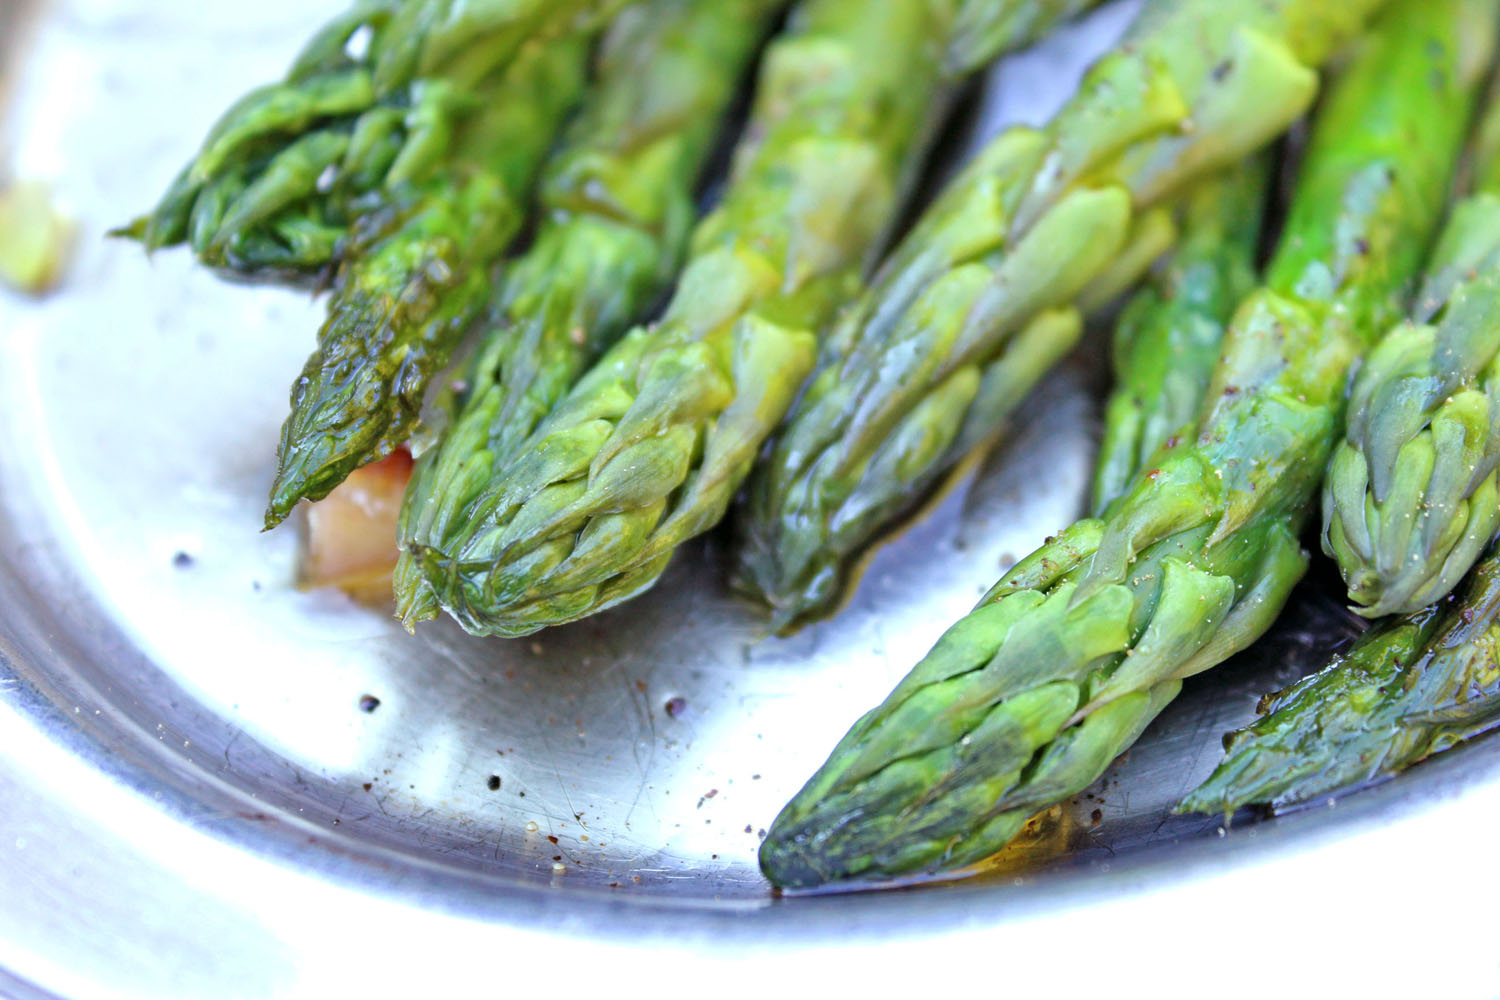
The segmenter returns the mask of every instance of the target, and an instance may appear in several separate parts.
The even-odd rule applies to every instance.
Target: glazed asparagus
[[[957,23],[946,58],[949,76],[957,76],[979,70],[1001,53],[1024,46],[1043,37],[1057,25],[1098,5],[1099,0],[961,0]]]
[[[820,358],[818,371],[750,486],[739,575],[746,587],[762,597],[782,627],[827,612],[845,591],[847,568],[871,540],[911,506],[976,443],[986,439],[1034,381],[1070,347],[1079,325],[1073,301],[1104,277],[1136,227],[1152,225],[1138,214],[1200,175],[1237,162],[1278,133],[1307,108],[1316,88],[1315,67],[1357,30],[1379,1],[1347,3],[1159,0],[1147,7],[1122,44],[1090,70],[1076,95],[1043,131],[1020,127],[1002,135],[937,203],[883,268],[870,291],[845,316]]]
[[[1105,410],[1103,435],[1094,478],[1092,508],[1098,517],[1126,491],[1154,453],[1175,435],[1192,435],[1217,361],[1225,331],[1234,309],[1256,284],[1255,256],[1267,194],[1267,164],[1261,160],[1205,183],[1186,198],[1179,248],[1123,310],[1115,330],[1112,359],[1117,383]]]
[[[283,425],[265,521],[267,529],[281,523],[300,499],[322,499],[354,469],[387,456],[412,434],[431,378],[447,365],[453,349],[489,301],[490,269],[524,222],[532,184],[563,120],[583,90],[587,77],[589,36],[575,36],[545,45],[529,44],[494,82],[475,91],[483,103],[443,167],[422,183],[403,186],[357,222],[316,347],[291,390],[291,412]]]
[[[676,274],[693,223],[695,186],[736,88],[784,0],[650,0],[621,14],[603,43],[596,83],[563,145],[547,167],[541,186],[544,222],[532,248],[510,266],[495,294],[490,317],[468,379],[466,400],[441,443],[423,455],[407,492],[400,537],[404,553],[395,575],[399,611],[409,623],[431,616],[437,610],[415,554],[453,534],[469,507],[591,361],[662,295]]]
[[[1033,813],[1086,788],[1176,694],[1183,678],[1216,665],[1266,631],[1307,564],[1296,537],[1334,441],[1348,367],[1404,305],[1405,294],[1438,216],[1477,82],[1488,62],[1500,4],[1492,0],[1397,0],[1380,18],[1322,107],[1284,234],[1265,281],[1235,312],[1196,433],[1163,450],[1104,520],[1081,520],[1012,568],[972,613],[950,629],[885,702],[858,721],[823,766],[776,819],[760,851],[761,867],[775,884],[793,887],[964,868],[1001,848]],[[1281,7],[1282,14],[1315,14],[1331,7]]]
[[[512,462],[494,474],[448,535],[414,553],[441,606],[475,633],[519,635],[595,613],[651,587],[679,544],[717,523],[763,442],[789,406],[814,359],[816,331],[858,287],[862,266],[879,246],[922,150],[954,88],[941,66],[959,31],[957,0],[901,0],[883,5],[878,18],[859,0],[807,0],[765,60],[748,142],[740,150],[723,203],[698,227],[677,293],[659,325],[633,331],[599,360],[543,421]]]
[[[492,77],[504,75],[526,46],[585,37],[627,0],[495,0],[458,4],[450,0],[360,0],[347,12],[325,25],[305,46],[282,81],[254,90],[232,106],[210,131],[198,155],[183,169],[155,209],[120,232],[138,239],[150,250],[188,242],[203,263],[239,277],[301,282],[320,279],[348,242],[355,222],[382,203],[386,194],[431,177],[453,154],[475,112],[498,95],[484,86]]]
[[[1227,738],[1228,753],[1211,777],[1180,804],[1179,811],[1230,814],[1243,805],[1263,804],[1282,809],[1384,779],[1425,758],[1500,724],[1500,559],[1492,554],[1476,568],[1459,596],[1374,627],[1324,669],[1265,701],[1265,717]]]
[[[1500,666],[1495,647],[1500,609],[1500,556],[1492,550],[1457,598],[1450,598],[1376,625],[1324,669],[1263,702],[1263,718],[1227,739],[1228,753],[1213,775],[1181,804],[1180,810],[1228,814],[1243,805],[1290,806],[1385,777],[1487,728],[1500,714]],[[1418,420],[1437,401],[1440,415],[1473,388],[1460,388],[1462,358],[1484,343],[1493,354],[1500,321],[1500,187],[1500,90],[1491,93],[1470,163],[1475,193],[1455,206],[1433,256],[1413,320],[1398,325],[1375,347],[1355,383],[1349,406],[1350,434],[1335,453],[1330,475],[1349,475],[1362,443],[1386,441],[1368,428],[1412,413]],[[1406,435],[1393,467],[1397,476],[1434,468],[1430,452],[1455,440],[1426,428],[1426,461],[1418,436]],[[1383,509],[1363,488],[1358,490],[1363,512]],[[1337,481],[1325,485],[1325,503],[1339,501]],[[1490,387],[1469,408],[1484,411]],[[1488,423],[1469,428],[1477,437],[1488,433]],[[1471,475],[1493,477],[1493,471],[1480,468]],[[1345,507],[1324,508],[1337,518]],[[1362,417],[1365,434],[1353,434]],[[1338,549],[1348,551],[1340,533]]]
[[[1492,99],[1474,154],[1474,193],[1456,207],[1438,248],[1417,308],[1417,322],[1396,327],[1370,354],[1352,387],[1347,430],[1330,463],[1323,494],[1325,552],[1336,558],[1358,612],[1369,617],[1414,612],[1451,592],[1500,527],[1500,323],[1428,323],[1452,296],[1455,286],[1475,274],[1495,273],[1500,264],[1500,96]]]

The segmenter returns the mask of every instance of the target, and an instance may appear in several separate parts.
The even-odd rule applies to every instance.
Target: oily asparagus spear
[[[317,279],[338,259],[356,221],[402,187],[431,177],[465,133],[469,119],[495,95],[483,87],[488,78],[504,74],[528,45],[582,38],[627,0],[362,0],[325,26],[306,44],[282,82],[255,89],[233,105],[210,131],[198,155],[183,169],[154,210],[120,231],[141,241],[148,250],[188,242],[202,262],[237,277],[290,281]]]
[[[1043,131],[1020,127],[1003,134],[936,204],[883,268],[871,290],[845,316],[819,360],[819,369],[749,488],[739,579],[763,598],[781,627],[828,612],[846,588],[847,569],[869,543],[962,458],[968,446],[986,438],[1045,370],[1070,347],[1078,324],[1073,302],[1106,274],[1136,227],[1151,223],[1137,214],[1198,175],[1238,162],[1306,110],[1317,87],[1314,68],[1357,29],[1380,1],[1331,4],[1297,0],[1159,0],[1148,6],[1121,45],[1091,68],[1077,94]]]
[[[623,13],[613,25],[600,54],[596,84],[540,183],[544,222],[533,247],[511,266],[495,293],[491,316],[469,377],[466,400],[442,442],[422,456],[407,491],[400,536],[403,553],[396,575],[397,606],[409,622],[433,615],[433,591],[423,578],[416,553],[449,536],[464,512],[572,384],[584,366],[662,295],[677,272],[693,222],[695,187],[736,87],[784,0],[651,0]]]
[[[1500,527],[1500,324],[1425,323],[1449,298],[1456,283],[1473,274],[1500,271],[1500,97],[1493,98],[1474,153],[1475,193],[1457,205],[1437,250],[1418,307],[1417,323],[1398,327],[1371,351],[1351,390],[1347,430],[1330,463],[1324,489],[1324,550],[1337,560],[1357,611],[1369,617],[1413,612],[1451,592]]]
[[[1207,781],[1184,800],[1178,811],[1232,814],[1238,807],[1254,804],[1289,807],[1386,778],[1427,757],[1493,728],[1500,719],[1500,559],[1493,553],[1476,568],[1459,596],[1374,627],[1326,668],[1265,701],[1263,718],[1227,738],[1228,755]]]
[[[879,243],[952,87],[941,66],[956,32],[958,0],[904,0],[883,4],[878,18],[859,0],[807,0],[767,56],[746,145],[741,148],[723,204],[699,226],[679,288],[660,325],[630,333],[595,364],[470,506],[456,532],[418,554],[440,604],[472,632],[517,635],[593,614],[652,586],[678,545],[718,522],[764,440],[784,414],[814,358],[816,332],[858,284],[862,265]]]
[[[1030,0],[1024,3],[1008,0],[960,0],[957,25],[946,58],[948,74],[956,77],[978,70],[995,58],[997,54],[1026,46],[1042,38],[1057,25],[1098,5],[1101,0]]]
[[[1179,248],[1121,314],[1114,335],[1113,360],[1117,383],[1104,412],[1104,432],[1094,478],[1092,509],[1100,517],[1112,501],[1123,495],[1154,452],[1175,435],[1191,435],[1217,361],[1225,331],[1236,305],[1255,287],[1255,254],[1263,217],[1267,172],[1265,161],[1256,161],[1245,170],[1232,170],[1194,190],[1186,200]]]
[[[1263,718],[1227,739],[1228,754],[1212,776],[1180,805],[1180,811],[1225,812],[1255,803],[1286,807],[1387,776],[1488,727],[1500,714],[1500,663],[1496,659],[1493,633],[1500,608],[1500,555],[1494,551],[1474,572],[1461,598],[1449,598],[1374,627],[1324,669],[1263,702]],[[1453,360],[1467,346],[1500,329],[1500,249],[1495,181],[1500,180],[1500,91],[1493,91],[1469,163],[1477,192],[1455,206],[1434,254],[1414,319],[1398,326],[1377,345],[1356,381],[1349,407],[1351,428],[1364,412],[1370,423],[1395,417],[1378,408],[1367,375],[1384,372],[1383,384],[1400,383],[1389,359],[1405,353],[1418,359],[1406,381],[1440,381],[1457,370]],[[1372,438],[1350,435],[1335,453],[1330,475],[1339,474],[1338,454]],[[1409,440],[1397,462],[1398,474],[1415,461]],[[1430,391],[1417,384],[1420,403]],[[1403,398],[1386,387],[1388,399]]]
[[[407,439],[416,424],[430,379],[447,364],[453,348],[489,301],[489,270],[523,223],[532,182],[563,119],[582,92],[587,73],[589,38],[580,35],[546,45],[528,44],[492,86],[477,90],[486,105],[469,123],[449,162],[424,183],[402,187],[378,210],[362,218],[332,296],[317,346],[291,390],[291,412],[282,428],[277,467],[266,515],[266,528],[278,525],[301,499],[320,500],[356,468],[386,456]]]
[[[1265,283],[1236,310],[1196,434],[1161,452],[1104,520],[1081,520],[1018,564],[967,617],[950,629],[885,702],[856,723],[827,762],[777,818],[761,847],[761,865],[773,883],[788,886],[962,868],[1000,849],[1032,814],[1087,787],[1179,690],[1182,679],[1219,663],[1268,629],[1307,564],[1296,537],[1334,438],[1348,367],[1395,314],[1441,208],[1448,175],[1497,24],[1498,0],[1397,0],[1379,20],[1319,114],[1299,189]]]

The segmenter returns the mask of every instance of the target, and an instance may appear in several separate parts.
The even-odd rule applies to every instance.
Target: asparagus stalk
[[[1196,434],[1163,451],[1103,520],[1081,520],[1015,566],[971,613],[947,632],[885,702],[859,721],[774,823],[761,849],[761,868],[782,887],[963,868],[1002,848],[1031,814],[1087,787],[1179,691],[1182,679],[1220,663],[1268,629],[1307,563],[1296,536],[1335,436],[1348,366],[1400,308],[1436,218],[1474,92],[1497,27],[1497,0],[1398,0],[1380,20],[1321,110],[1286,232],[1263,285],[1243,302],[1232,321]]]
[[[715,525],[813,363],[816,332],[857,287],[863,263],[876,248],[952,87],[941,66],[957,30],[958,0],[901,0],[883,5],[878,18],[859,0],[808,0],[768,54],[746,144],[741,147],[723,204],[698,227],[677,293],[659,325],[632,331],[593,366],[467,509],[459,529],[417,555],[441,605],[473,633],[519,635],[595,613],[652,586],[679,544]]]
[[[463,405],[442,442],[423,455],[406,494],[400,537],[404,551],[395,576],[399,611],[410,623],[435,614],[434,592],[422,576],[416,554],[448,537],[469,508],[591,360],[662,295],[678,271],[694,218],[694,189],[737,85],[784,0],[653,0],[622,13],[604,40],[596,84],[541,182],[544,223],[531,250],[513,264],[497,290]]]
[[[1105,410],[1103,437],[1094,479],[1092,508],[1097,516],[1124,493],[1155,452],[1175,435],[1191,435],[1214,369],[1227,326],[1235,307],[1255,287],[1255,254],[1262,222],[1267,176],[1266,162],[1257,160],[1246,170],[1234,170],[1202,185],[1187,197],[1179,249],[1127,306],[1116,327],[1112,357],[1117,383]]]
[[[1258,803],[1281,809],[1378,781],[1496,726],[1500,718],[1500,558],[1492,554],[1475,569],[1461,595],[1374,627],[1324,669],[1263,702],[1264,718],[1226,738],[1227,755],[1208,780],[1183,801],[1177,811],[1232,814],[1239,807]]]
[[[1281,808],[1378,780],[1488,728],[1500,712],[1500,662],[1495,658],[1496,616],[1500,611],[1500,555],[1492,549],[1457,600],[1440,594],[1438,602],[1375,626],[1321,671],[1262,701],[1262,719],[1226,739],[1228,754],[1211,777],[1181,804],[1179,811],[1225,812],[1258,802]],[[1375,347],[1356,381],[1349,406],[1351,433],[1335,452],[1324,502],[1339,501],[1335,477],[1346,472],[1360,444],[1376,440],[1368,426],[1397,417],[1387,407],[1400,405],[1402,380],[1415,388],[1418,402],[1429,400],[1430,386],[1457,377],[1456,357],[1500,328],[1499,189],[1487,186],[1500,179],[1500,91],[1492,91],[1469,163],[1477,192],[1455,206],[1431,261],[1415,319],[1397,326]],[[1399,475],[1418,460],[1410,437],[1395,462]],[[1363,414],[1367,432],[1358,438],[1352,430]],[[1410,366],[1404,376],[1397,367],[1404,355]],[[1376,500],[1361,500],[1368,510],[1379,510]],[[1452,388],[1453,398],[1475,390]],[[1324,507],[1336,519],[1343,508]]]
[[[1158,0],[1147,8],[1122,45],[1091,68],[1077,94],[1042,132],[1022,127],[1001,135],[919,223],[829,341],[807,390],[750,487],[739,577],[764,599],[781,627],[827,612],[846,588],[846,568],[887,524],[910,507],[1017,403],[1022,392],[1071,345],[1073,301],[1110,270],[1143,210],[1201,174],[1239,162],[1307,110],[1317,86],[1315,67],[1356,30],[1381,0],[1329,4],[1298,0]],[[985,391],[996,380],[1017,392]],[[1057,332],[1038,335],[1038,322]]]
[[[149,250],[189,242],[201,262],[236,277],[297,282],[318,279],[337,261],[356,221],[404,186],[428,179],[448,158],[471,118],[495,94],[484,87],[489,78],[505,75],[529,44],[581,38],[627,0],[362,0],[321,29],[303,49],[282,81],[254,90],[232,106],[210,131],[198,155],[181,172],[156,207],[117,233],[137,238]]]
[[[1358,613],[1371,617],[1413,612],[1451,592],[1500,527],[1500,323],[1426,323],[1450,299],[1456,284],[1475,274],[1500,270],[1500,103],[1499,94],[1490,103],[1474,155],[1475,191],[1455,208],[1438,247],[1418,307],[1417,323],[1396,327],[1370,354],[1352,386],[1347,431],[1331,459],[1324,488],[1324,550],[1337,560]]]
[[[422,183],[403,187],[380,208],[362,218],[338,280],[316,348],[291,390],[291,412],[282,428],[277,467],[266,515],[266,528],[278,525],[301,499],[320,500],[356,468],[386,456],[405,441],[416,424],[430,379],[448,363],[453,347],[481,313],[489,296],[489,270],[523,223],[532,183],[563,119],[582,93],[587,73],[589,38],[577,35],[548,45],[528,44],[494,83],[477,91],[485,106],[470,122],[444,168]]]
[[[1031,0],[1027,3],[1007,0],[960,0],[957,25],[945,60],[949,76],[958,77],[980,69],[1001,53],[1026,46],[1044,37],[1057,25],[1098,5],[1101,0]]]

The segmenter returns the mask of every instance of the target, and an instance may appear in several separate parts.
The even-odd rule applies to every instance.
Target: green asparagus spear
[[[1327,667],[1263,703],[1264,717],[1225,740],[1229,752],[1212,776],[1179,806],[1177,811],[1232,814],[1237,808],[1255,803],[1285,808],[1382,779],[1500,724],[1500,558],[1492,554],[1476,568],[1461,595],[1374,627]]]
[[[883,268],[871,290],[847,313],[820,358],[818,371],[749,489],[739,581],[763,598],[781,627],[828,612],[846,588],[846,570],[864,547],[963,457],[965,447],[990,435],[1033,382],[1071,346],[1070,328],[1048,310],[1070,310],[1127,247],[1136,214],[1201,174],[1238,162],[1306,110],[1316,90],[1316,67],[1382,0],[1330,4],[1299,0],[1159,0],[1147,7],[1122,45],[1091,68],[1078,92],[1043,131],[1020,127],[1003,134],[936,204]],[[1060,332],[1038,336],[1038,321]]]
[[[1030,0],[1026,2],[1011,0],[960,0],[958,19],[945,61],[949,76],[958,77],[978,70],[1001,53],[1026,46],[1042,38],[1057,25],[1098,5],[1101,0]]]
[[[1475,89],[1499,21],[1497,0],[1397,0],[1381,18],[1320,112],[1295,202],[1265,285],[1243,301],[1230,327],[1196,434],[1161,452],[1104,520],[1081,520],[1018,564],[835,749],[831,758],[781,813],[761,846],[761,866],[775,884],[789,886],[962,868],[1002,848],[1031,814],[1087,787],[1178,692],[1182,679],[1219,663],[1268,629],[1307,564],[1296,537],[1334,439],[1348,367],[1401,306],[1437,216]]]
[[[1226,740],[1229,752],[1212,776],[1180,805],[1180,811],[1231,812],[1253,802],[1285,807],[1385,777],[1484,729],[1500,716],[1500,666],[1495,653],[1495,616],[1500,610],[1500,555],[1493,552],[1473,575],[1461,599],[1448,598],[1372,628],[1326,668],[1262,703],[1263,718]],[[1457,356],[1500,326],[1500,202],[1493,184],[1500,158],[1500,92],[1493,91],[1469,162],[1478,192],[1455,206],[1434,254],[1413,320],[1397,326],[1375,347],[1356,381],[1349,406],[1350,434],[1335,452],[1329,476],[1340,474],[1339,455],[1377,438],[1368,426],[1395,417],[1404,395],[1391,386],[1405,380],[1415,386],[1418,406],[1432,398],[1430,386],[1458,376]],[[1399,475],[1418,459],[1408,438],[1395,465]],[[1440,414],[1468,389],[1447,389],[1453,396],[1437,408]],[[1332,481],[1325,486],[1325,502],[1341,500]],[[1361,438],[1351,432],[1363,414],[1367,426]],[[1410,375],[1399,375],[1402,355],[1408,359]],[[1326,508],[1337,522],[1341,507]],[[1378,510],[1375,500],[1361,501]]]
[[[1500,324],[1415,323],[1397,327],[1373,350],[1356,377],[1351,393],[1346,434],[1333,454],[1324,488],[1324,550],[1337,560],[1358,612],[1369,617],[1412,612],[1450,593],[1500,527]],[[1418,321],[1426,320],[1449,299],[1455,284],[1473,274],[1500,270],[1500,158],[1494,144],[1500,137],[1500,97],[1491,102],[1475,153],[1476,192],[1458,204],[1439,244],[1418,307]]]
[[[541,186],[545,221],[532,249],[512,265],[495,298],[490,319],[469,380],[467,399],[443,441],[422,456],[408,488],[400,533],[403,554],[395,576],[399,611],[411,623],[435,613],[433,589],[422,578],[417,553],[449,536],[465,509],[480,495],[591,360],[661,296],[677,272],[693,222],[695,185],[736,87],[784,0],[651,0],[621,14],[603,43],[597,81],[563,146],[548,167]]]
[[[321,500],[355,468],[387,456],[411,434],[432,376],[446,366],[455,343],[480,315],[489,297],[489,269],[523,223],[531,185],[561,122],[584,88],[589,39],[581,35],[547,45],[527,45],[492,87],[479,89],[487,107],[470,121],[448,164],[427,181],[400,189],[387,205],[363,218],[332,297],[317,346],[291,390],[291,413],[283,426],[265,527],[277,526],[301,499]]]
[[[1218,357],[1226,328],[1236,306],[1255,285],[1254,257],[1262,220],[1267,173],[1264,161],[1233,171],[1204,184],[1188,196],[1179,250],[1123,311],[1115,331],[1113,361],[1117,383],[1105,410],[1104,431],[1093,485],[1093,509],[1098,517],[1123,493],[1155,451],[1176,434],[1192,434]]]
[[[717,523],[767,435],[782,417],[813,361],[816,332],[858,285],[862,264],[877,246],[952,88],[941,67],[956,32],[957,0],[900,0],[882,5],[878,18],[859,0],[807,0],[767,56],[747,143],[740,149],[725,200],[697,229],[679,289],[660,324],[632,332],[601,358],[466,510],[458,529],[417,556],[441,606],[473,633],[519,635],[595,613],[650,587],[678,545]]]
[[[199,154],[184,168],[154,210],[118,232],[138,239],[150,250],[189,241],[203,263],[239,277],[292,281],[321,277],[338,256],[356,221],[400,187],[428,179],[447,157],[473,117],[494,94],[484,86],[489,78],[505,74],[528,45],[583,37],[627,0],[361,0],[318,32],[299,55],[283,81],[254,90],[231,107],[209,133]]]

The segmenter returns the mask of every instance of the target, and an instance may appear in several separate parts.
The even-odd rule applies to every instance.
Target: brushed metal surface
[[[294,590],[295,533],[257,531],[289,381],[309,348],[323,304],[292,292],[224,285],[174,250],[151,259],[101,234],[151,203],[218,111],[249,85],[272,77],[336,1],[264,0],[251,11],[183,2],[67,0],[48,6],[18,62],[4,136],[19,176],[51,179],[82,233],[63,289],[39,301],[0,296],[0,967],[28,987],[68,996],[346,995],[350,988],[462,993],[491,980],[495,954],[523,955],[559,976],[653,955],[671,963],[610,985],[670,993],[706,959],[747,962],[739,987],[837,962],[846,982],[920,983],[925,963],[982,970],[1004,953],[1010,983],[1049,982],[1068,951],[1133,954],[1169,932],[1178,969],[1224,959],[1223,936],[1271,918],[1265,891],[1308,907],[1273,919],[1319,926],[1279,942],[1281,961],[1356,941],[1356,919],[1384,907],[1449,905],[1495,880],[1454,860],[1500,812],[1494,745],[1472,746],[1337,806],[1225,831],[1214,818],[1169,816],[1170,806],[1214,766],[1222,733],[1249,718],[1256,698],[1318,663],[1351,628],[1326,579],[1310,581],[1275,634],[1232,664],[1197,680],[1095,789],[1045,818],[1032,836],[976,879],[875,893],[777,898],[753,864],[760,833],[857,714],[883,695],[1008,564],[1077,515],[1095,447],[1095,376],[1080,362],[1049,381],[1020,416],[1011,442],[873,562],[853,602],[838,618],[786,640],[767,637],[754,612],[725,593],[721,536],[687,547],[653,593],[584,623],[515,641],[473,639],[445,620],[409,636],[386,615],[331,593]],[[1117,35],[1135,4],[1124,3],[999,68],[990,82],[981,131],[1048,112],[1091,55]],[[1482,946],[1442,968],[1452,995],[1485,995],[1500,966]],[[1453,945],[1472,930],[1424,926],[1410,931]],[[1379,983],[1435,982],[1415,964]]]

